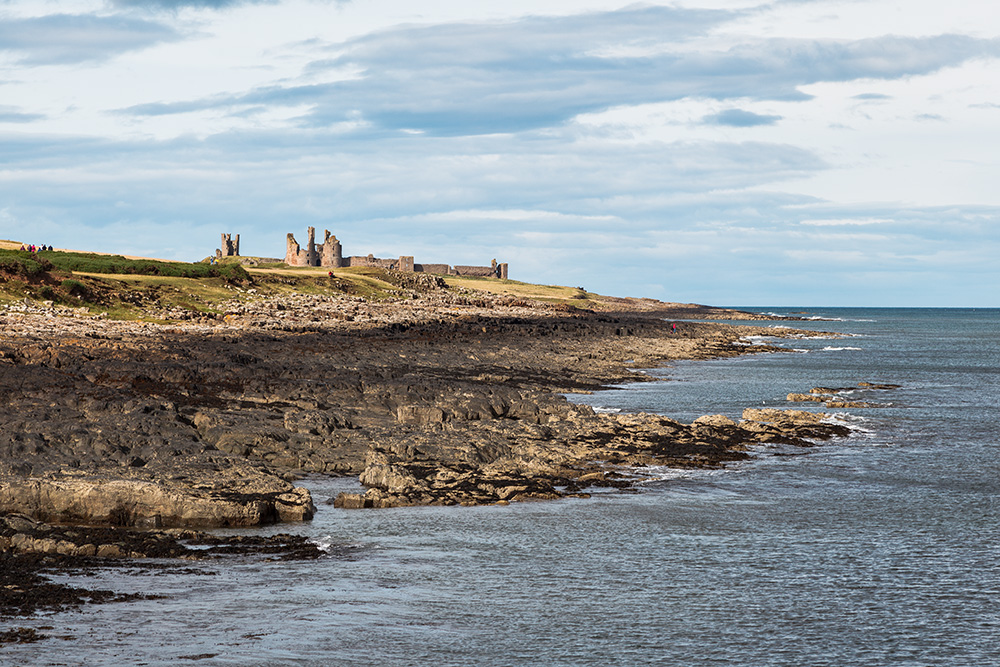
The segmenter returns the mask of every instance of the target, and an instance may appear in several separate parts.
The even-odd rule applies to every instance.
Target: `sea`
[[[151,593],[161,599],[98,605],[15,621],[50,636],[45,642],[0,647],[2,665],[97,665],[588,666],[627,665],[738,666],[1000,666],[1000,310],[983,309],[750,308],[805,319],[787,325],[835,334],[827,337],[752,339],[745,344],[773,343],[786,351],[719,360],[679,362],[645,372],[656,379],[571,398],[601,410],[653,412],[684,421],[709,413],[738,418],[745,407],[825,409],[815,404],[788,404],[784,396],[817,387],[848,388],[863,382],[901,385],[895,389],[855,389],[846,396],[876,406],[832,411],[853,429],[851,436],[806,447],[760,447],[751,459],[716,470],[644,469],[637,489],[597,491],[591,498],[483,507],[431,507],[348,511],[326,504],[341,491],[358,489],[356,479],[306,479],[319,509],[312,522],[262,529],[307,534],[327,552],[319,561],[283,562],[252,558],[185,564],[183,571],[111,570],[53,580],[128,593]]]

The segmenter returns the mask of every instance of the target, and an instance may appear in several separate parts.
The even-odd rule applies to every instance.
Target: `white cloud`
[[[865,219],[814,219],[802,220],[799,224],[807,226],[862,226],[886,224],[891,224],[893,221],[886,219],[869,218]]]

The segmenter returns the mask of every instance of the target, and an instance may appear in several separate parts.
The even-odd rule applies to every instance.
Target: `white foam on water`
[[[594,412],[599,413],[619,413],[622,411],[621,408],[613,408],[598,406],[593,407]]]
[[[843,412],[834,412],[828,418],[823,420],[824,422],[834,424],[845,426],[852,431],[862,434],[872,435],[876,432],[862,425],[872,421],[864,416]]]
[[[634,476],[636,484],[642,484],[673,480],[688,479],[720,474],[726,470],[722,468],[715,469],[689,468],[684,468],[650,465],[652,466],[632,467],[622,468],[620,471]]]
[[[347,543],[337,539],[330,535],[309,540],[321,550],[328,554],[337,553],[342,554],[346,551],[363,548],[367,546],[359,543]]]

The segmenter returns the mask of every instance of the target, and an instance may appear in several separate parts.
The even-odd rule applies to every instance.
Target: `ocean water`
[[[838,332],[848,337],[780,340],[789,352],[677,364],[651,372],[662,380],[575,398],[605,409],[653,411],[684,420],[716,412],[738,417],[744,407],[788,407],[783,396],[818,386],[847,387],[863,381],[903,385],[894,391],[858,391],[853,398],[880,403],[878,408],[842,410],[855,435],[808,449],[761,449],[752,460],[714,471],[653,470],[637,492],[604,491],[590,498],[495,507],[340,511],[322,503],[357,484],[352,480],[309,479],[320,511],[310,524],[272,529],[307,533],[329,551],[319,562],[285,563],[251,559],[192,565],[189,574],[136,570],[107,572],[72,581],[94,587],[166,595],[166,599],[96,606],[15,623],[38,628],[55,637],[39,644],[0,648],[0,664],[61,665],[735,665],[748,666],[998,665],[1000,655],[1000,310],[809,309],[815,319],[796,327]]]

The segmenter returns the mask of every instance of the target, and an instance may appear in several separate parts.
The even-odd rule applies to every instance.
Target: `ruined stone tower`
[[[338,268],[343,266],[342,248],[341,244],[336,237],[331,234],[328,230],[324,230],[324,240],[321,253],[321,266],[327,267]]]
[[[221,233],[221,248],[216,250],[216,256],[218,257],[239,256],[239,234],[235,234],[235,239],[234,241],[231,234]]]
[[[306,248],[302,248],[291,233],[287,233],[285,263],[291,266],[309,266],[338,268],[343,266],[342,247],[339,241],[328,230],[324,230],[324,239],[322,244],[315,244],[315,227],[307,227],[308,239]]]

